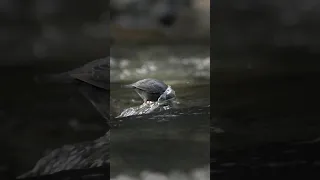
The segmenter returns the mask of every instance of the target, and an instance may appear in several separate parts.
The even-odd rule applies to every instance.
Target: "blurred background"
[[[279,140],[283,141],[309,138],[318,136],[317,130],[319,126],[317,122],[318,112],[313,105],[319,100],[318,88],[315,82],[319,75],[319,38],[318,33],[320,28],[318,12],[319,3],[313,0],[301,1],[252,1],[245,1],[232,3],[221,1],[214,2],[212,6],[213,27],[212,32],[213,36],[211,70],[213,87],[212,100],[215,104],[216,116],[220,116],[233,119],[240,118],[247,123],[255,123],[260,119],[261,130],[257,127],[250,130],[244,127],[237,129],[247,133],[251,131],[257,138],[261,131],[261,142]],[[274,130],[271,132],[261,125],[263,124]],[[224,119],[219,121],[226,122]]]
[[[125,83],[148,77],[158,78],[172,85],[184,106],[209,106],[210,56],[209,45],[210,31],[210,0],[98,0],[90,2],[82,0],[32,0],[28,1],[14,0],[0,0],[0,17],[2,24],[0,28],[0,80],[2,84],[0,90],[0,141],[1,145],[0,162],[1,179],[8,177],[14,177],[32,169],[38,160],[52,150],[66,144],[72,144],[96,139],[104,134],[107,129],[105,121],[92,106],[77,90],[76,85],[36,83],[33,77],[53,73],[58,73],[73,69],[97,58],[111,56],[111,80],[112,84],[111,95],[115,105],[112,113],[117,114],[124,108],[137,104],[138,98],[135,93],[118,91],[119,85]],[[200,170],[205,178],[208,174],[207,164],[203,164],[204,170]],[[192,176],[202,176],[195,172],[191,172]]]
[[[211,131],[211,159],[220,159],[215,150],[220,149],[246,149],[242,152],[250,156],[241,155],[237,153],[227,161],[231,163],[223,167],[216,160],[210,168],[221,168],[227,179],[233,179],[229,175],[233,174],[235,178],[258,176],[262,174],[266,177],[292,177],[310,175],[319,176],[319,166],[313,163],[320,160],[315,152],[319,150],[319,141],[312,141],[312,148],[306,144],[295,144],[299,142],[319,138],[320,127],[318,105],[319,99],[319,88],[316,82],[319,78],[319,3],[313,0],[299,1],[266,1],[260,0],[254,1],[247,0],[243,1],[213,1],[211,8],[212,27],[211,36],[213,36],[211,70],[211,101],[212,105],[211,125],[218,129]],[[286,152],[272,143],[278,143],[287,148]],[[221,175],[218,173],[212,172],[212,175]],[[288,151],[294,152],[290,156]],[[310,159],[304,155],[310,155]],[[301,152],[302,148],[306,152]]]
[[[267,68],[271,66],[282,70],[308,70],[306,71],[316,70],[317,66],[313,66],[318,63],[317,59],[319,51],[319,38],[318,34],[319,30],[319,3],[313,0],[299,1],[266,1],[260,0],[256,1],[244,0],[246,1],[236,2],[214,1],[212,15],[214,21],[212,31],[215,40],[212,49],[215,56],[213,63],[223,63],[227,66],[233,69],[237,66],[245,69],[248,67],[260,67]],[[299,61],[308,59],[303,64]]]
[[[33,60],[43,60],[53,58],[58,58],[74,59],[77,57],[90,58],[106,56],[106,50],[112,34],[112,41],[117,44],[142,43],[142,42],[151,43],[186,41],[197,42],[209,42],[209,0],[193,1],[194,0],[161,1],[139,1],[131,0],[121,1],[114,0],[106,1],[100,0],[90,3],[83,1],[72,0],[67,2],[60,0],[33,0],[25,2],[20,0],[6,1],[1,1],[1,18],[3,25],[1,28],[1,47],[3,47],[2,58],[1,64],[29,62]]]
[[[142,100],[133,92],[120,89],[120,85],[148,77],[153,77],[163,80],[175,89],[181,107],[210,106],[210,97],[213,104],[211,122],[214,127],[211,133],[211,163],[216,169],[210,173],[223,173],[227,176],[242,177],[245,167],[250,177],[252,164],[256,162],[254,172],[265,166],[270,173],[270,168],[286,168],[286,174],[293,175],[299,167],[304,166],[308,169],[318,168],[319,160],[317,149],[306,148],[302,143],[303,153],[291,145],[283,151],[272,145],[259,151],[244,151],[244,156],[231,152],[230,156],[219,156],[216,151],[258,146],[274,142],[289,143],[315,139],[320,136],[319,110],[316,105],[319,101],[318,73],[319,37],[319,4],[316,0],[294,1],[264,1],[260,0],[230,1],[213,1],[212,7],[209,0],[118,0],[89,2],[81,0],[50,0],[10,1],[0,0],[0,17],[3,24],[0,28],[1,47],[0,92],[1,145],[0,172],[3,177],[16,176],[31,169],[38,160],[51,150],[67,144],[93,140],[103,135],[107,128],[104,121],[90,103],[80,95],[74,85],[38,84],[33,81],[35,75],[63,72],[72,69],[92,60],[110,55],[111,79],[112,114],[116,115],[126,107],[140,104]],[[189,156],[192,162],[199,160],[196,168],[192,163],[180,163],[189,167],[187,173],[171,168],[171,173],[151,173],[141,164],[137,170],[143,178],[151,177],[208,179],[208,170],[205,158],[209,139],[205,131],[194,133],[203,135],[195,141],[179,144],[186,149],[170,148],[177,143],[167,144],[167,148],[187,153],[194,150],[197,155]],[[209,39],[210,6],[212,12],[213,24],[211,29],[214,41],[212,43],[213,61],[211,61]],[[197,125],[193,119],[208,118],[202,114],[193,118],[183,111],[191,127]],[[121,166],[127,162],[119,161],[119,167],[114,176],[120,179],[124,177]],[[148,145],[138,147],[147,149],[149,145],[156,149],[160,142],[153,142]],[[280,159],[288,154],[285,150],[294,152],[290,158]],[[154,163],[160,166],[170,168],[169,164]],[[171,140],[175,136],[166,136],[165,142]],[[136,145],[144,145],[146,137]],[[127,146],[125,139],[118,143]],[[171,160],[185,153],[178,153]],[[199,154],[203,154],[202,159],[197,159]],[[210,78],[212,83],[210,95]],[[130,131],[122,131],[132,135]]]

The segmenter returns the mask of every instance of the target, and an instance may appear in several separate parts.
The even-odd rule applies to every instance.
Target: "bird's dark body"
[[[109,58],[101,58],[103,59],[98,59],[88,63],[81,67],[67,72],[70,76],[71,77],[97,87],[100,88],[108,90],[110,89],[110,71]]]
[[[110,60],[108,56],[104,58],[98,59],[90,62],[78,68],[62,73],[52,75],[44,76],[35,79],[39,82],[47,82],[74,83],[78,85],[78,89],[91,103],[108,122],[110,114],[109,110],[110,100]]]
[[[135,90],[144,101],[152,101],[154,102],[158,100],[158,98],[162,95],[159,93],[148,93],[140,89],[136,88]]]
[[[157,101],[160,96],[165,92],[168,87],[165,83],[159,80],[148,78],[150,79],[146,79],[140,80],[136,82],[125,86],[126,87],[135,89],[135,90],[144,101]]]
[[[80,81],[85,83],[102,89],[109,90],[110,88],[110,68],[109,61],[110,61],[109,57],[105,57],[107,58],[103,58],[92,61],[80,67],[66,72],[55,74],[36,76],[35,79],[36,82],[46,82],[67,83],[74,83]]]

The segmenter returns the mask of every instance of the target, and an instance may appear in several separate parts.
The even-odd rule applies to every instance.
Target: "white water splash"
[[[168,86],[166,90],[158,99],[158,101],[154,102],[146,102],[139,106],[133,107],[128,108],[123,111],[117,118],[121,117],[125,117],[135,115],[139,115],[146,114],[157,111],[157,112],[170,109],[174,106],[176,98],[175,91],[170,87],[172,86]]]

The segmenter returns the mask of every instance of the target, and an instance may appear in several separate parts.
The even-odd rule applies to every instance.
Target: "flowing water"
[[[132,114],[137,115],[129,118],[121,118],[123,125],[116,129],[111,130],[112,135],[111,142],[111,175],[113,179],[209,179],[210,143],[209,127],[210,121],[209,117],[210,95],[210,56],[208,47],[194,46],[166,47],[160,46],[153,47],[145,47],[137,51],[130,49],[118,48],[112,49],[111,70],[111,113],[117,115],[121,114],[121,117]],[[128,84],[144,78],[153,78],[161,80],[167,84],[175,91],[176,97],[172,106],[157,106],[159,104],[145,105],[137,93],[131,89],[120,88],[125,84]],[[128,52],[130,58],[124,57],[122,52]],[[141,111],[150,113],[152,110],[152,114],[141,115]],[[192,108],[196,109],[196,112],[191,111]],[[158,113],[153,115],[154,111]]]
[[[291,145],[292,142],[310,140],[319,137],[318,109],[307,100],[318,102],[314,96],[320,91],[316,85],[319,73],[311,72],[306,73],[281,71],[271,66],[267,69],[250,62],[247,66],[227,68],[214,61],[211,73],[214,77],[211,97],[214,101],[214,106],[210,106],[210,56],[208,47],[194,46],[149,46],[145,47],[118,47],[111,50],[111,117],[119,124],[111,129],[110,158],[112,179],[209,179],[209,173],[220,176],[223,172],[226,178],[238,177],[245,172],[249,177],[253,172],[270,174],[270,168],[280,171],[287,167],[294,173],[301,165],[307,170],[319,166],[318,145]],[[35,63],[28,65],[9,67],[1,67],[0,72],[2,85],[0,90],[1,146],[1,166],[0,171],[17,176],[33,168],[37,161],[51,151],[64,145],[96,140],[103,136],[108,129],[106,122],[92,105],[79,91],[78,84],[37,83],[33,80],[35,75],[64,72],[79,66],[90,60],[81,58],[76,60],[59,60]],[[140,106],[143,102],[136,92],[121,86],[144,78],[156,78],[171,86],[176,95],[175,106],[159,112],[116,118],[127,108]],[[267,144],[271,142],[289,142],[283,147],[272,144],[259,148],[260,144]],[[259,146],[252,149],[240,151],[236,150],[249,146]],[[228,66],[238,64],[224,61]],[[209,114],[212,107],[214,114]],[[226,150],[220,154],[219,149]],[[211,161],[210,158],[210,143],[211,145]],[[239,62],[238,56],[234,62]],[[211,167],[211,172],[209,172],[209,162]]]
[[[138,106],[142,104],[141,98],[133,91],[129,89],[121,88],[122,85],[132,83],[138,80],[146,78],[153,78],[161,80],[172,87],[176,94],[179,108],[185,107],[202,106],[206,106],[210,104],[210,56],[209,47],[203,46],[180,46],[174,47],[156,46],[154,47],[144,47],[137,50],[129,48],[116,48],[111,50],[112,58],[110,63],[111,65],[111,96],[113,104],[114,105],[111,110],[112,113],[119,114],[123,109],[131,107],[134,105]],[[130,58],[124,56],[123,54],[129,54]]]
[[[210,60],[209,47],[203,46],[156,46],[152,47],[119,47],[111,50],[111,116],[116,117],[126,108],[140,106],[143,102],[133,90],[120,88],[124,84],[128,84],[143,78],[154,78],[162,80],[173,88],[176,94],[176,107],[166,115],[164,110],[155,116],[151,114],[134,117],[120,118],[125,125],[111,130],[111,153],[115,157],[111,161],[113,178],[120,179],[124,177],[147,179],[155,177],[163,177],[183,179],[189,177],[196,179],[208,179],[209,171],[209,116],[210,94]],[[80,66],[89,60],[80,58],[76,60],[68,59],[62,59],[51,61],[35,61],[29,64],[7,67],[1,67],[1,81],[3,86],[0,90],[1,94],[0,114],[2,126],[1,137],[2,150],[1,163],[2,171],[17,176],[33,168],[37,161],[53,149],[61,147],[67,144],[73,144],[85,141],[92,141],[104,135],[108,128],[106,122],[90,103],[79,92],[77,84],[41,83],[34,82],[34,77],[46,74],[63,72]],[[144,122],[139,120],[152,120]]]

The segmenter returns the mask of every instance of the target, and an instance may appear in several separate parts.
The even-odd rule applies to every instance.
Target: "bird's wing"
[[[37,82],[52,82],[69,83],[73,83],[75,79],[76,80],[79,80],[100,88],[106,89],[110,89],[110,84],[109,86],[110,78],[110,72],[109,57],[105,57],[107,58],[98,59],[88,63],[78,68],[65,72],[57,74],[51,74],[47,75],[35,76],[34,80]]]
[[[97,59],[86,64],[78,68],[74,69],[68,72],[71,74],[87,73],[91,73],[94,70],[105,70],[110,68],[109,64],[110,60],[110,58],[109,57],[103,58]]]
[[[98,59],[88,63],[81,67],[73,70],[69,71],[69,75],[74,78],[80,80],[97,87],[109,90],[110,88],[110,69],[109,58],[105,58],[101,59]]]
[[[167,85],[161,82],[158,82],[154,80],[150,79],[145,79],[143,80],[142,80],[132,84],[132,86],[137,87],[135,88],[140,89],[149,93],[163,93],[167,87]]]

